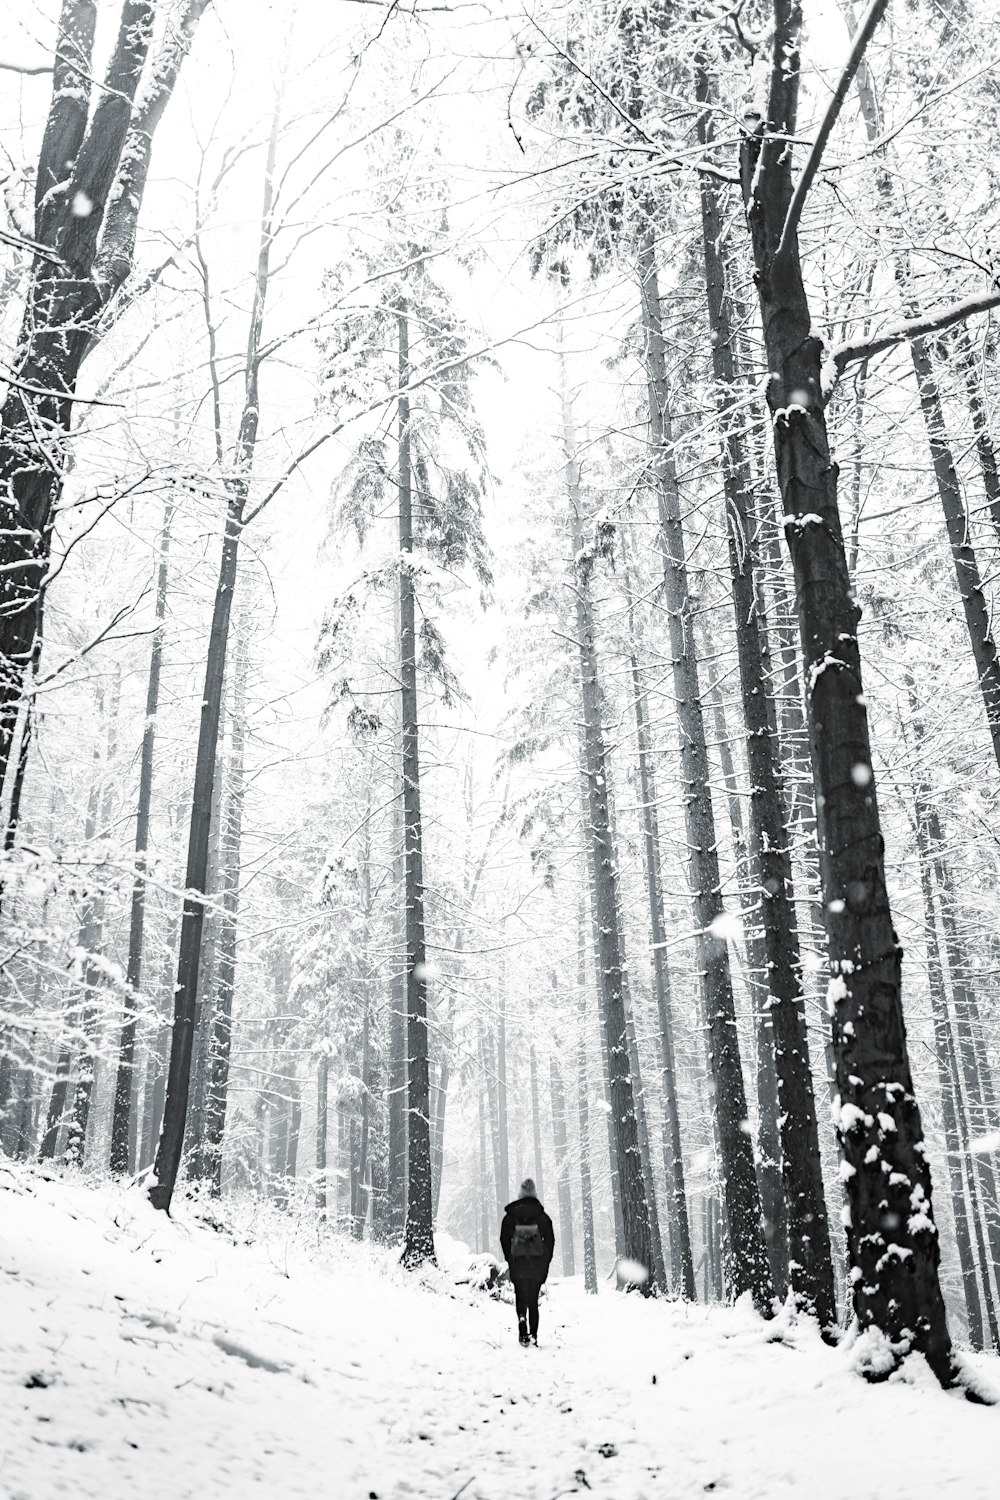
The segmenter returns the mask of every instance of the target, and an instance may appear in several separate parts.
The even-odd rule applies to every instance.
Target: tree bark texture
[[[604,1027],[621,1208],[625,1255],[654,1273],[653,1244],[628,1051],[625,985],[625,962],[620,925],[617,863],[611,835],[608,780],[608,761],[603,724],[594,625],[586,567],[576,561],[571,585],[574,597],[583,719],[588,819],[584,829],[591,865],[591,886],[596,939],[598,994]],[[579,472],[571,402],[566,378],[565,357],[560,355],[562,432],[571,547],[574,560],[584,556]]]
[[[119,1043],[119,1058],[114,1097],[110,1163],[112,1172],[122,1174],[134,1168],[129,1149],[136,1039],[136,1008],[141,986],[146,887],[146,857],[149,845],[155,741],[165,629],[170,531],[175,504],[172,497],[166,501],[160,537],[156,587],[155,624],[151,645],[146,702],[146,712],[140,756],[140,772],[135,835],[135,876],[132,889],[126,981],[125,1016]]]
[[[176,23],[169,26],[156,60],[146,68],[156,9],[151,0],[124,0],[103,84],[94,78],[95,0],[62,0],[53,68],[53,89],[39,157],[35,193],[35,239],[54,253],[35,257],[14,360],[14,373],[0,417],[0,782],[6,778],[27,674],[41,636],[45,584],[55,512],[67,463],[76,384],[84,358],[109,325],[108,313],[132,269],[138,219],[149,169],[153,139],[207,0],[187,0]]]
[[[901,950],[892,924],[857,636],[858,609],[853,597],[837,502],[837,474],[829,452],[821,379],[821,342],[812,331],[795,230],[784,232],[793,196],[788,137],[796,135],[801,21],[799,0],[777,0],[768,118],[747,133],[741,152],[741,172],[770,377],[767,390],[786,533],[794,568],[802,650],[807,669],[808,719],[821,851],[821,866],[831,981],[829,995],[839,1096],[837,1123],[847,1171],[847,1229],[854,1308],[860,1328],[880,1331],[897,1357],[920,1349],[943,1382],[953,1382],[955,1371],[938,1272],[940,1248],[931,1208],[931,1180],[907,1050],[901,991]]]
[[[714,1107],[733,1262],[730,1279],[737,1297],[748,1290],[761,1313],[769,1313],[773,1294],[752,1145],[745,1128],[747,1109],[727,945],[715,929],[724,915],[707,752],[676,469],[673,458],[666,361],[657,270],[651,240],[647,234],[640,245],[639,275],[649,408],[652,476],[657,498],[664,563],[664,586],[681,757],[681,776],[688,855],[688,877],[697,928],[703,1004],[714,1093]]]
[[[790,1282],[798,1303],[816,1316],[822,1328],[834,1328],[837,1316],[831,1252],[812,1079],[793,888],[790,842],[777,741],[777,727],[767,689],[768,676],[751,541],[756,525],[749,460],[734,408],[738,393],[734,330],[723,259],[724,221],[717,180],[702,173],[700,187],[708,313],[717,407],[723,432],[723,480],[738,661],[750,783],[749,850],[755,897],[759,900],[766,958],[765,974],[778,1095],[784,1189],[787,1208]],[[707,150],[714,138],[710,109],[714,102],[706,71],[698,68],[699,140]]]
[[[409,312],[404,299],[397,313],[399,372],[398,430],[400,668],[404,849],[405,961],[407,1032],[407,1184],[403,1263],[412,1267],[434,1259],[430,1142],[430,1111],[423,866],[423,838],[421,814],[416,656],[415,591],[412,567],[413,541],[411,439],[409,328]]]

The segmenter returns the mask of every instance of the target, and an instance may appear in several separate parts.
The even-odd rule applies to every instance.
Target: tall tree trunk
[[[163,1123],[149,1195],[152,1205],[168,1212],[181,1163],[187,1115],[207,879],[210,830],[231,610],[236,584],[239,549],[260,420],[260,355],[273,240],[274,183],[280,112],[276,104],[267,149],[256,273],[245,369],[245,392],[236,449],[235,471],[227,484],[227,507],[222,549],[208,648],[195,769],[178,961],[173,1027]]]
[[[370,998],[366,984],[365,988],[362,1030],[360,1113],[356,1175],[357,1191],[352,1197],[353,1224],[351,1228],[355,1239],[361,1240],[368,1213],[368,1197],[367,1184],[371,1098],[371,1029]]]
[[[491,1242],[489,1231],[486,1119],[483,1087],[477,1089],[478,1101],[479,1145],[479,1173],[478,1188],[479,1210],[479,1250],[484,1253],[489,1250]]]
[[[131,1170],[129,1143],[136,1033],[136,1007],[141,986],[146,884],[146,858],[149,842],[155,741],[165,629],[170,531],[175,502],[171,496],[166,502],[160,536],[153,635],[147,684],[146,711],[140,758],[140,772],[135,835],[135,875],[132,892],[126,977],[125,1017],[119,1041],[119,1059],[114,1098],[111,1140],[111,1171],[120,1175]]]
[[[782,1155],[771,1008],[768,1004],[767,958],[758,905],[752,886],[747,845],[724,709],[716,682],[712,681],[709,689],[720,761],[728,805],[743,918],[747,963],[747,982],[754,1021],[756,1048],[756,1091],[758,1107],[757,1167],[766,1236],[773,1280],[779,1298],[785,1299],[789,1281],[788,1220],[782,1170]]]
[[[848,1236],[854,1309],[861,1330],[879,1329],[899,1353],[920,1349],[943,1382],[954,1381],[955,1369],[938,1274],[940,1247],[931,1212],[931,1181],[907,1051],[901,993],[901,952],[891,919],[857,635],[859,611],[853,596],[837,504],[837,471],[830,454],[823,404],[820,339],[813,335],[794,222],[788,224],[793,198],[789,137],[796,136],[801,18],[798,0],[784,0],[776,9],[768,119],[742,143],[741,168],[768,365],[767,401],[773,418],[775,458],[795,576],[802,650],[808,677],[808,711],[831,978],[829,993],[840,1104],[837,1123],[848,1175]]]
[[[327,1165],[329,1100],[328,1082],[329,1076],[329,1054],[324,1050],[319,1057],[317,1065],[316,1126],[315,1153],[316,1181],[316,1205],[320,1219],[326,1221],[328,1200]]]
[[[936,482],[942,506],[955,571],[996,760],[1000,768],[1000,662],[992,631],[992,621],[971,533],[968,514],[946,428],[943,405],[927,339],[915,337],[908,344]],[[870,69],[863,58],[857,72],[857,90],[868,141],[877,144],[881,135],[878,102]],[[906,318],[914,318],[918,312],[913,295],[909,252],[897,243],[893,253],[893,270]],[[901,207],[895,183],[883,161],[876,167],[876,184],[888,225],[898,222]],[[988,439],[985,448],[981,440],[982,423],[980,410],[976,437],[988,494],[997,470]],[[857,29],[850,1],[841,5],[851,35]],[[974,424],[978,413],[973,409]]]
[[[731,1280],[736,1297],[749,1290],[760,1312],[769,1313],[773,1294],[752,1145],[744,1129],[747,1109],[727,945],[718,929],[724,915],[707,752],[676,469],[673,457],[668,395],[667,368],[658,279],[652,237],[647,232],[639,248],[639,276],[647,374],[653,479],[657,496],[664,563],[664,583],[681,754],[681,768],[688,860],[688,879],[699,937],[703,1007],[707,1028],[723,1189],[731,1240]]]
[[[716,179],[703,172],[700,184],[708,313],[716,401],[723,433],[723,480],[738,661],[751,792],[749,804],[749,851],[755,895],[759,900],[766,957],[767,1004],[773,1034],[783,1178],[787,1209],[790,1281],[797,1302],[816,1316],[822,1328],[833,1329],[837,1317],[832,1261],[810,1061],[793,890],[790,842],[776,740],[777,726],[767,688],[764,631],[752,561],[755,524],[750,465],[733,409],[738,396],[734,331],[722,250],[726,227]],[[697,99],[702,108],[698,124],[699,142],[708,151],[714,140],[711,111],[715,102],[705,69],[697,69]]]
[[[685,1184],[673,1037],[673,1023],[664,911],[656,784],[650,741],[648,706],[638,664],[635,612],[624,530],[622,540],[633,703],[636,726],[637,759],[643,830],[644,864],[650,921],[653,986],[656,999],[660,1038],[662,1104],[669,1147],[670,1224],[677,1243],[677,1265],[674,1279],[686,1301],[695,1301],[695,1282]]]
[[[534,1159],[533,1172],[537,1195],[544,1202],[544,1189],[539,1090],[536,1052],[534,1042],[530,1042],[529,1061]]]
[[[604,1027],[621,1204],[625,1255],[654,1274],[653,1245],[634,1095],[628,1055],[625,985],[625,959],[621,932],[617,866],[611,833],[608,787],[608,759],[604,732],[593,615],[583,540],[579,466],[564,356],[560,353],[560,369],[563,449],[571,550],[575,563],[571,587],[574,596],[584,735],[588,822],[584,829],[591,861],[593,915],[599,956],[597,966],[599,1003]]]
[[[575,1276],[574,1228],[568,1154],[566,1110],[565,1096],[555,1057],[550,1056],[550,1078],[553,1126],[553,1143],[558,1193],[562,1271],[564,1276]]]
[[[400,397],[398,402],[399,490],[399,582],[402,766],[404,833],[405,956],[407,1033],[407,1184],[403,1263],[412,1267],[434,1259],[430,1145],[430,1115],[422,825],[421,818],[416,661],[415,587],[412,566],[413,544],[410,411],[409,309],[404,298],[397,313]]]
[[[937,934],[931,863],[926,826],[924,801],[921,788],[916,800],[917,847],[924,912],[928,977],[934,1024],[935,1049],[945,1141],[944,1145],[950,1180],[954,1223],[970,1340],[975,1349],[984,1349],[984,1303],[978,1287],[966,1200],[963,1161],[971,1174],[974,1168],[968,1154],[967,1130],[959,1131],[958,1118],[963,1103],[957,1076],[953,1075],[953,1051],[950,1034],[946,995]],[[982,1269],[986,1309],[989,1317],[991,1342],[996,1346],[997,1326],[988,1283],[988,1265],[982,1240],[982,1226],[978,1221],[975,1226]]]
[[[581,902],[578,923],[579,968],[577,981],[579,993],[577,1055],[579,1143],[580,1157],[581,1210],[584,1268],[584,1287],[586,1293],[596,1295],[598,1291],[590,1157],[588,1081],[586,1036],[587,1032],[587,1010],[585,980],[584,914]]]
[[[505,1204],[510,1193],[508,1111],[507,1068],[506,989],[505,960],[501,957],[501,977],[498,995],[497,1063],[497,1087],[499,1154],[499,1188],[501,1198]]]
[[[227,784],[221,819],[220,844],[220,893],[223,912],[219,924],[217,956],[217,985],[208,1053],[203,1141],[203,1172],[215,1196],[222,1191],[222,1153],[227,1113],[232,1037],[232,1016],[235,987],[243,811],[245,791],[246,694],[249,659],[250,612],[245,609],[238,624],[233,677],[233,702]]]
[[[96,999],[105,982],[96,958],[103,955],[105,896],[102,890],[87,896],[79,936],[83,984],[82,1019],[81,1028],[84,1040],[65,1152],[67,1161],[82,1165],[86,1156],[88,1131],[98,1055],[100,1022],[97,1014]],[[99,837],[105,837],[110,827],[116,768],[121,684],[121,670],[119,665],[115,670],[109,702],[105,761],[98,794],[88,805],[88,828]],[[91,820],[91,806],[97,809],[96,823]]]

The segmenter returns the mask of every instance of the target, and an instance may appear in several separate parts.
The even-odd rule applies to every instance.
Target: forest
[[[935,1496],[994,1497],[1000,1449],[1000,664],[1000,40],[988,0],[11,0],[0,20],[0,1258],[3,1498],[246,1495],[505,1500],[594,1492],[612,1499]],[[510,1224],[554,1226],[541,1270]]]

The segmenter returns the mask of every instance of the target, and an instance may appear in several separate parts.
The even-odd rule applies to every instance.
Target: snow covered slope
[[[192,1221],[171,1222],[147,1208],[141,1193],[58,1181],[0,1166],[0,1493],[4,1500],[42,1500],[63,1495],[118,1500],[327,1497],[331,1500],[544,1500],[575,1493],[619,1500],[671,1500],[714,1493],[732,1500],[868,1500],[889,1495],[994,1500],[1000,1492],[1000,1410],[978,1408],[941,1393],[917,1361],[904,1379],[869,1388],[851,1370],[849,1353],[826,1350],[808,1329],[784,1330],[784,1342],[748,1312],[655,1305],[609,1293],[587,1300],[576,1283],[556,1285],[543,1307],[540,1350],[520,1349],[511,1309],[432,1276],[408,1279],[386,1255],[337,1240],[309,1244],[270,1221],[244,1225],[243,1244]],[[979,1368],[1000,1378],[997,1361],[981,1360]]]

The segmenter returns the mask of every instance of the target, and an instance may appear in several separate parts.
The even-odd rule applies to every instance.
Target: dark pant
[[[517,1316],[519,1323],[527,1318],[530,1335],[536,1336],[538,1331],[539,1313],[538,1300],[542,1282],[535,1277],[512,1276],[515,1294]]]

